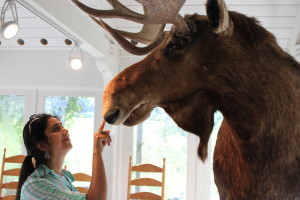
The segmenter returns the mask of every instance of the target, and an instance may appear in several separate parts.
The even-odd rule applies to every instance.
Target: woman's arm
[[[104,128],[105,122],[104,120],[97,132],[95,133],[94,138],[93,158],[92,173],[92,177],[89,189],[87,193],[87,200],[107,200],[107,182],[106,177],[105,168],[102,156],[102,153],[106,144],[110,145],[111,140],[109,135],[109,131],[103,131],[107,134],[105,135],[99,134]]]

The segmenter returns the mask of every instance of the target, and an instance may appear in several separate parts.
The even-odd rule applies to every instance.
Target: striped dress
[[[72,185],[74,178],[70,172],[66,170],[63,170],[62,175],[63,176],[59,175],[45,165],[40,165],[27,179],[22,187],[21,192],[21,200],[86,200],[86,194],[79,193],[77,189]]]

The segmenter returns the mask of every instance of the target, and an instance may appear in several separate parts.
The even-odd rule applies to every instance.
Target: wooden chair
[[[6,182],[4,184],[4,176],[10,176],[15,177],[15,180],[19,176],[21,168],[21,166],[20,164],[18,168],[8,169],[6,169],[6,164],[11,163],[15,163],[22,164],[25,158],[25,156],[23,155],[17,155],[9,157],[6,157],[6,148],[4,148],[4,152],[3,156],[1,172],[0,181],[0,199],[3,200],[10,200],[15,199],[15,194],[6,196],[2,196],[2,189],[11,189],[16,190],[18,185],[18,181],[14,181]]]
[[[91,176],[87,174],[83,173],[73,173],[75,174],[71,174],[73,175],[76,182],[89,182],[90,184],[91,180]],[[88,189],[88,187],[76,186],[75,184],[75,186],[80,193],[87,193]]]
[[[79,182],[83,182],[90,183],[91,181],[91,176],[87,174],[83,173],[76,173],[72,174],[74,178],[75,183],[74,184],[74,185],[80,193],[87,193],[87,192],[89,188],[87,187],[83,187],[76,184]],[[65,171],[67,168],[67,167],[65,164],[64,167]]]
[[[163,167],[159,167],[155,165],[149,164],[144,164],[133,166],[132,165],[132,158],[130,155],[129,160],[128,183],[128,185],[127,200],[133,199],[150,200],[164,200],[165,175],[165,157],[163,160]],[[131,190],[131,186],[149,186],[156,187],[161,189],[161,193],[160,195],[150,192],[132,192]],[[132,174],[137,172],[156,173],[161,173],[161,181],[157,180],[153,178],[142,178],[132,179]]]

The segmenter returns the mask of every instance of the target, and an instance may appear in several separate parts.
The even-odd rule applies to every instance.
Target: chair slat
[[[74,177],[75,181],[83,181],[90,182],[91,180],[91,176],[83,173],[75,173],[71,175],[75,176]]]
[[[12,182],[4,183],[2,185],[2,188],[11,189],[17,189],[18,183],[19,182],[14,182],[16,181]]]
[[[130,155],[129,160],[128,176],[127,195],[127,200],[135,199],[144,200],[164,200],[164,196],[165,174],[165,163],[166,159],[164,157],[163,160],[163,166],[161,167],[151,164],[143,164],[132,166],[132,158]],[[159,189],[161,189],[161,193],[159,194],[152,193],[151,190],[147,192],[146,191],[140,192],[135,192],[131,191],[133,187],[131,186],[142,186],[142,187],[146,186],[155,187]],[[153,173],[151,174],[157,173],[161,173],[161,180],[159,179],[149,178],[149,174]],[[132,179],[132,174],[136,174],[139,172],[147,172],[147,174],[143,173],[139,174],[138,178],[134,179]],[[141,177],[145,175],[147,177]],[[151,188],[145,188],[146,190]]]
[[[82,193],[87,193],[88,192],[88,188],[82,187],[76,187],[79,192]]]
[[[20,175],[21,168],[17,168],[5,170],[5,165],[8,163],[18,164],[21,165],[26,157],[27,156],[21,155],[17,155],[9,157],[6,157],[6,148],[4,148],[1,171],[0,178],[0,200],[6,200],[15,199],[15,195],[13,195],[2,197],[2,190],[3,188],[8,189],[17,189],[18,183],[17,181],[7,182],[8,183],[3,183],[3,180],[4,176],[14,176],[16,177]]]
[[[10,196],[6,196],[0,197],[0,200],[15,200],[16,199],[16,195],[8,195]]]
[[[15,155],[17,156],[13,156],[5,158],[5,162],[8,163],[23,163],[23,162],[25,158],[25,156],[23,155]]]
[[[162,172],[163,170],[163,169],[157,166],[150,164],[144,164],[140,165],[134,166],[131,168],[131,171],[144,172]]]
[[[147,192],[137,192],[139,193],[130,194],[130,199],[134,199],[149,200],[161,200],[161,197],[153,193]]]
[[[162,186],[162,182],[159,181],[151,178],[141,178],[139,179],[131,180],[130,185],[146,186]]]
[[[20,174],[21,169],[19,168],[16,168],[12,169],[3,171],[3,175],[10,176],[19,176]]]

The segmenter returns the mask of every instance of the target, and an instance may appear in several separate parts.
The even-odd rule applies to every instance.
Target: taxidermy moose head
[[[104,92],[103,116],[108,123],[113,124],[135,125],[144,121],[156,106],[162,107],[181,128],[200,137],[198,152],[199,157],[203,160],[207,157],[207,145],[214,124],[213,115],[218,110],[223,113],[224,119],[219,132],[214,153],[214,167],[215,181],[218,188],[221,200],[300,200],[300,69],[300,65],[279,47],[273,35],[259,25],[255,19],[236,12],[227,11],[224,0],[208,0],[206,4],[207,15],[188,15],[183,18],[178,13],[186,0],[135,0],[144,6],[144,15],[134,12],[115,0],[108,0],[114,9],[106,11],[93,9],[88,7],[76,0],[71,0],[75,3],[113,36],[125,50],[138,55],[149,53],[145,59],[127,68],[110,81]],[[100,19],[95,18],[109,18],[118,17],[145,24],[139,33],[129,33],[112,28]],[[149,45],[142,48],[133,45],[124,38],[135,40]],[[166,23],[174,24],[170,32],[163,31]]]

